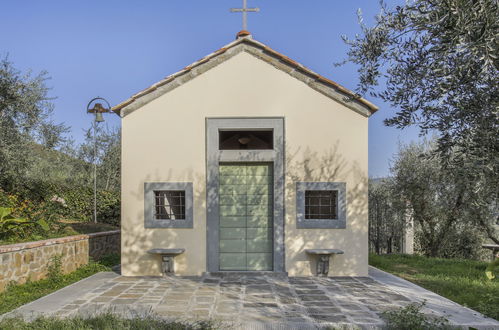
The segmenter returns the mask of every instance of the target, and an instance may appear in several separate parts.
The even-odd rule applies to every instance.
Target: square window
[[[297,228],[302,229],[342,229],[346,228],[346,182],[296,182],[296,202]]]
[[[305,190],[305,219],[330,219],[332,220],[337,219],[337,204],[338,190]]]
[[[144,228],[193,228],[193,186],[192,182],[144,182]]]
[[[185,191],[176,191],[171,190],[167,191],[154,191],[155,197],[155,219],[183,220],[185,220]]]

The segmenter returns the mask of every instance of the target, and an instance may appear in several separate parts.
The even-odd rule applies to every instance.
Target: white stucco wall
[[[148,275],[160,275],[160,262],[157,256],[148,255],[146,251],[152,248],[186,248],[186,253],[176,259],[176,272],[182,275],[199,275],[206,270],[206,231],[205,192],[206,186],[205,117],[285,117],[286,172],[285,199],[285,230],[286,270],[293,276],[310,276],[316,266],[303,251],[308,248],[336,248],[344,250],[346,254],[334,257],[330,266],[330,275],[367,276],[367,240],[368,225],[367,208],[368,119],[318,92],[296,79],[247,53],[243,52],[122,118],[122,273],[127,276]],[[347,229],[296,229],[295,212],[295,181],[341,181],[347,183]],[[144,229],[143,182],[154,182],[194,182],[194,229]]]

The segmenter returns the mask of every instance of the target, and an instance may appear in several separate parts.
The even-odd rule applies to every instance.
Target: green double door
[[[220,212],[219,233],[219,263],[221,271],[266,271],[273,270],[273,176],[271,164],[241,164],[222,164],[218,167],[220,172],[219,201]]]

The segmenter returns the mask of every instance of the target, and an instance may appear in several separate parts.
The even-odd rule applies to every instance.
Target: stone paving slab
[[[482,316],[478,313],[468,309],[392,275],[372,269],[369,277],[336,277],[330,278],[232,274],[225,276],[181,277],[124,277],[114,273],[100,273],[22,307],[4,316],[21,315],[29,319],[41,314],[66,317],[78,314],[88,316],[110,311],[127,317],[151,315],[171,319],[192,320],[211,319],[227,328],[262,329],[312,329],[334,327],[361,329],[375,329],[383,325],[380,315],[383,311],[395,309],[426,298],[433,314],[442,316],[459,325],[471,325],[479,329],[499,329],[499,322]]]

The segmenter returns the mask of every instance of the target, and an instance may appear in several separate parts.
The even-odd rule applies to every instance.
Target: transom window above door
[[[252,150],[273,149],[273,130],[219,130],[219,150],[238,150],[243,149]]]

